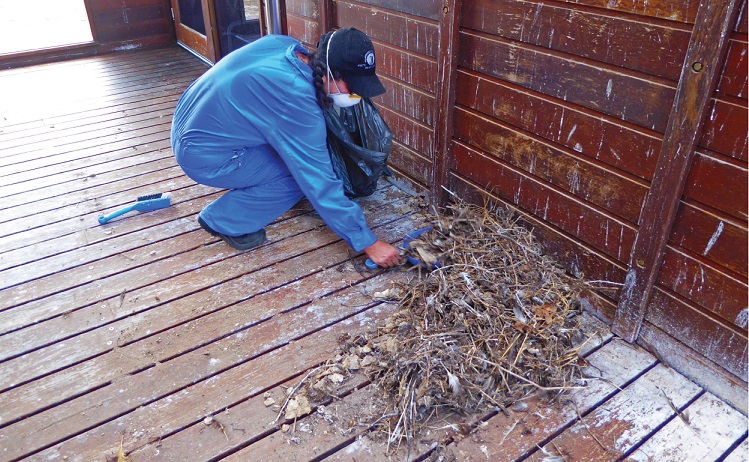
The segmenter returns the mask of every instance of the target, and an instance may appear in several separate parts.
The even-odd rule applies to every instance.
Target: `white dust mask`
[[[333,100],[333,104],[342,108],[349,107],[357,104],[361,101],[361,97],[357,95],[348,93],[341,93],[330,69],[328,56],[331,42],[333,37],[337,31],[331,35],[328,41],[326,49],[326,64],[328,79],[328,90],[329,92],[328,96]],[[330,93],[330,84],[331,80],[336,87],[337,93]]]
[[[333,104],[339,107],[343,108],[352,106],[357,104],[361,101],[361,97],[357,95],[353,94],[343,93],[339,93],[335,94],[329,94],[328,96],[332,98]]]

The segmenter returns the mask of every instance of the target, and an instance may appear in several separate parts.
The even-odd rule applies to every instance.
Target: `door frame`
[[[179,0],[170,0],[171,4],[172,14],[178,43],[201,59],[212,65],[216,63],[218,55],[216,47],[217,40],[217,36],[214,6],[214,0],[200,0],[203,12],[203,18],[206,34],[204,35],[182,24],[179,11]]]

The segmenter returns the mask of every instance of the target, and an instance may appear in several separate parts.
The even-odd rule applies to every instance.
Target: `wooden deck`
[[[363,379],[354,380],[342,397],[297,422],[285,433],[272,423],[277,412],[263,404],[268,397],[282,397],[283,387],[296,385],[308,370],[330,358],[340,335],[373,327],[394,308],[370,297],[403,275],[396,272],[359,272],[344,245],[303,202],[268,228],[269,242],[254,251],[238,253],[198,228],[195,215],[222,192],[192,183],[174,162],[168,142],[172,111],[180,94],[206,67],[179,48],[130,52],[0,72],[0,375],[0,461],[115,461],[120,447],[131,461],[359,461],[406,460],[403,451],[388,458],[385,445],[355,419],[374,388]],[[747,418],[658,361],[655,357],[612,336],[591,318],[586,325],[600,333],[587,352],[593,377],[586,388],[572,392],[565,407],[548,407],[531,397],[525,411],[482,415],[473,434],[460,438],[451,432],[443,450],[422,443],[411,458],[425,461],[450,452],[460,461],[544,460],[549,455],[563,454],[567,460],[747,461]],[[391,185],[360,202],[377,235],[395,242],[415,225],[409,196]],[[136,197],[157,192],[172,192],[172,208],[124,217],[100,227],[97,217],[131,203]]]

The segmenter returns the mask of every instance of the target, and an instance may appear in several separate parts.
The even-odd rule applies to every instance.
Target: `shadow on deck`
[[[221,192],[186,179],[172,157],[168,138],[172,111],[181,93],[206,67],[179,48],[124,53],[0,72],[0,421],[0,460],[116,460],[120,444],[132,461],[193,461],[388,460],[385,444],[367,436],[366,427],[347,423],[348,432],[340,433],[343,414],[364,406],[373,386],[361,379],[350,384],[348,394],[327,407],[333,413],[314,412],[283,433],[272,423],[277,413],[263,403],[268,396],[283,397],[283,387],[297,384],[306,371],[330,358],[340,335],[371,328],[391,312],[394,306],[373,300],[371,294],[389,287],[401,277],[397,271],[363,271],[362,263],[304,202],[268,227],[268,242],[252,252],[236,252],[198,227],[195,215]],[[446,448],[459,460],[541,460],[548,454],[564,454],[571,460],[747,460],[746,418],[636,347],[611,337],[606,328],[589,318],[588,329],[603,333],[591,347],[588,360],[605,377],[570,395],[570,404],[561,408],[545,407],[532,397],[525,412],[489,413],[471,436],[454,439]],[[385,184],[374,196],[359,201],[377,235],[395,242],[416,226],[417,217],[408,213],[410,196]],[[101,227],[96,218],[130,203],[138,196],[171,191],[173,205],[168,209],[123,217]],[[419,461],[437,453],[430,445],[421,445],[414,457]],[[390,460],[405,460],[402,451]]]

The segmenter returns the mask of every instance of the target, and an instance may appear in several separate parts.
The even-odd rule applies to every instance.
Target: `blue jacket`
[[[190,156],[179,160],[181,166],[219,176],[236,150],[269,144],[286,164],[298,186],[328,226],[355,250],[360,251],[374,243],[376,238],[367,225],[361,208],[344,195],[342,184],[333,171],[326,143],[326,128],[323,113],[316,100],[311,68],[296,56],[295,52],[308,53],[300,43],[288,36],[272,35],[264,37],[229,54],[197,80],[185,91],[176,108],[172,128],[172,144],[177,156],[181,150],[189,146]]]

